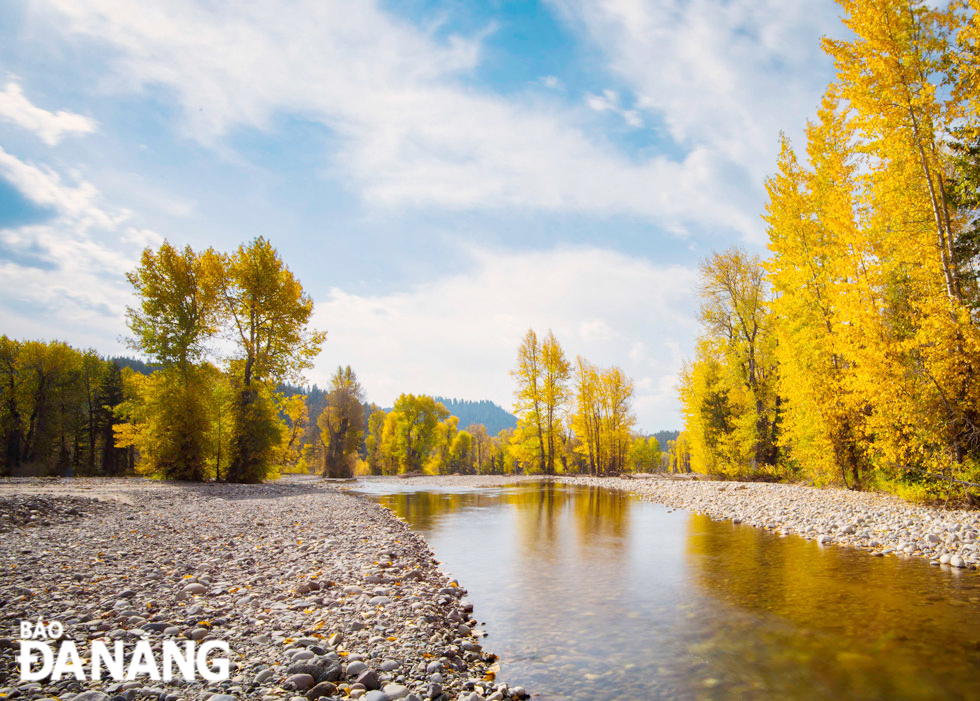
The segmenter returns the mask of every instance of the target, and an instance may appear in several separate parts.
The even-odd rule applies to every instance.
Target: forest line
[[[767,182],[768,259],[763,260],[735,248],[707,259],[701,267],[702,331],[695,357],[682,372],[680,390],[685,428],[674,449],[678,459],[696,471],[739,477],[790,479],[890,490],[915,499],[970,497],[980,479],[980,284],[980,26],[976,2],[954,2],[938,10],[919,0],[840,1],[845,21],[854,38],[822,42],[836,66],[836,78],[826,91],[816,119],[807,124],[805,152],[798,154],[784,136],[775,174]]]
[[[463,427],[443,404],[427,394],[401,394],[388,411],[366,401],[364,390],[351,366],[337,368],[326,391],[304,392],[289,382],[300,382],[326,337],[310,327],[313,303],[270,243],[261,236],[230,254],[174,248],[168,242],[143,252],[139,266],[128,275],[139,304],[126,312],[131,346],[150,361],[135,370],[59,342],[17,341],[0,336],[0,428],[4,449],[0,475],[143,475],[177,480],[255,482],[277,477],[281,472],[311,472],[337,478],[371,474],[442,473],[582,472],[596,474],[662,470],[667,460],[656,437],[636,434],[632,409],[633,383],[620,368],[598,368],[579,356],[572,365],[552,333],[542,341],[529,329],[520,346],[515,370],[517,426],[490,435],[482,423]]]

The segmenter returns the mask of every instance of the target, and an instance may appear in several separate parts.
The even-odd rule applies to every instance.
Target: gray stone
[[[297,673],[288,677],[283,684],[283,688],[304,691],[311,689],[315,683],[314,677],[307,673]]]
[[[202,584],[198,583],[193,583],[186,585],[183,589],[184,594],[193,594],[191,595],[203,594],[207,592],[207,587]]]
[[[347,675],[350,677],[355,677],[367,668],[367,665],[357,659],[347,665]]]
[[[374,670],[368,668],[360,672],[356,678],[356,682],[362,684],[367,690],[375,690],[379,688],[379,682],[377,674]]]
[[[110,697],[106,694],[99,691],[85,691],[74,697],[73,701],[106,701]]]
[[[396,700],[401,699],[409,694],[409,689],[401,684],[393,683],[385,686],[383,690],[389,699]]]
[[[326,696],[329,697],[335,695],[337,691],[337,686],[328,681],[324,681],[317,684],[307,692],[307,699],[314,701],[322,696]]]
[[[366,701],[389,701],[389,697],[382,691],[376,690],[369,690],[362,698]]]
[[[965,563],[962,557],[958,555],[953,555],[950,559],[949,563],[952,567],[961,568],[965,567]]]

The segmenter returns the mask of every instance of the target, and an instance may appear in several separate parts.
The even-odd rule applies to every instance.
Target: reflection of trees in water
[[[516,508],[519,539],[524,548],[540,554],[542,547],[557,546],[569,524],[562,522],[571,514],[580,545],[587,546],[600,542],[605,546],[616,549],[623,548],[629,529],[629,515],[630,497],[623,492],[594,486],[585,487],[567,486],[548,481],[540,481],[501,492],[438,493],[421,491],[379,496],[378,500],[418,530],[432,530],[437,516],[453,513],[466,508],[505,504]]]
[[[964,590],[962,578],[945,576],[918,562],[872,558],[861,552],[819,547],[798,537],[781,538],[762,530],[691,515],[686,551],[691,579],[706,596],[701,606],[707,610],[689,617],[692,654],[704,657],[705,666],[697,676],[725,681],[726,686],[715,690],[714,696],[774,693],[813,697],[898,697],[946,695],[974,688],[973,672],[980,663],[980,654],[974,633],[980,623],[980,607],[976,606],[980,585],[974,579]],[[727,610],[727,616],[711,615],[721,605]]]
[[[477,492],[455,493],[420,492],[422,491],[379,496],[377,500],[415,528],[423,531],[432,529],[436,517],[471,507],[489,506],[500,500],[494,495],[482,494]]]
[[[579,495],[575,502],[576,521],[582,540],[586,541],[591,538],[602,537],[619,549],[624,546],[629,530],[629,510],[632,498],[624,492],[590,485],[585,495]]]

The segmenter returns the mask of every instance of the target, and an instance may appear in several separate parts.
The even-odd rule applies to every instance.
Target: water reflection
[[[501,678],[526,685],[544,698],[980,698],[980,576],[939,572],[920,561],[871,558],[862,553],[833,548],[667,509],[605,489],[532,482],[504,489],[411,491],[394,482],[369,482],[361,487],[423,533],[447,570],[467,585],[481,621],[489,621],[487,647],[501,656]]]

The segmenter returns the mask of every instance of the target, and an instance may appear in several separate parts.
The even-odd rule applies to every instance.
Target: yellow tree
[[[600,378],[597,368],[579,355],[576,359],[574,378],[575,388],[575,410],[571,418],[572,429],[579,443],[577,450],[586,458],[589,470],[593,474],[598,474],[602,468],[602,402]]]
[[[606,470],[614,472],[623,471],[627,466],[626,459],[632,436],[632,430],[635,423],[635,417],[632,410],[632,401],[634,390],[633,381],[617,365],[600,374],[605,415],[603,425],[605,436],[604,443],[607,447]]]
[[[371,474],[376,475],[389,473],[385,468],[385,459],[382,442],[386,416],[385,411],[376,408],[369,416],[367,437],[365,438],[366,460]]]
[[[700,435],[691,427],[692,456],[699,463],[695,469],[719,470],[734,473],[776,468],[777,459],[778,398],[775,391],[774,337],[770,325],[768,302],[770,293],[760,259],[736,248],[715,255],[701,263],[701,301],[700,320],[705,333],[698,346],[698,354],[682,381],[681,394],[685,417],[700,417]],[[716,421],[711,428],[719,435],[714,437],[707,435],[709,417]]]
[[[353,459],[360,448],[364,436],[365,424],[364,391],[350,366],[338,367],[331,379],[330,391],[327,395],[327,405],[318,418],[321,442],[324,448],[323,476],[334,478],[350,477],[353,473]]]
[[[180,252],[165,241],[157,251],[145,248],[138,269],[126,274],[139,300],[138,308],[127,308],[127,323],[133,334],[130,344],[164,368],[158,382],[169,386],[146,385],[152,397],[148,407],[165,415],[161,430],[174,434],[171,440],[163,440],[150,452],[155,469],[168,478],[204,480],[207,423],[200,418],[206,415],[204,383],[200,365],[207,351],[207,344],[219,330],[222,312],[218,294],[222,273],[222,263],[219,255],[210,249],[198,255],[188,246]]]
[[[853,326],[872,342],[856,342],[856,384],[873,409],[868,419],[868,431],[876,437],[871,449],[878,469],[887,472],[908,468],[945,473],[951,470],[975,470],[980,453],[980,392],[973,378],[980,367],[978,328],[967,307],[962,256],[957,255],[957,242],[963,239],[969,217],[957,208],[948,184],[953,168],[946,146],[961,126],[975,124],[975,99],[963,90],[963,78],[976,72],[970,65],[970,35],[976,20],[969,12],[939,11],[918,0],[883,0],[874,3],[842,2],[844,21],[854,35],[846,40],[825,42],[825,48],[837,63],[839,95],[847,104],[865,156],[863,237],[873,245],[873,255],[865,262],[880,299],[876,317],[855,308]],[[949,34],[960,25],[960,54],[953,55]]]
[[[541,345],[542,376],[541,381],[542,404],[544,411],[544,427],[546,460],[545,471],[549,474],[554,474],[556,452],[560,452],[561,435],[565,409],[569,396],[569,382],[571,367],[558,341],[550,330]]]
[[[547,443],[545,438],[546,412],[543,395],[544,369],[541,346],[533,329],[529,329],[519,345],[517,366],[510,372],[516,383],[514,411],[522,428],[522,437],[530,434],[534,436],[538,469],[544,473],[547,468]]]
[[[301,451],[302,438],[309,424],[309,415],[305,396],[301,394],[295,394],[288,397],[282,397],[279,403],[280,411],[285,417],[287,428],[282,449],[284,465],[294,470],[300,465],[302,456]]]
[[[778,386],[782,404],[780,443],[797,466],[819,482],[835,481],[838,475],[845,484],[859,485],[867,469],[865,419],[869,406],[865,398],[853,391],[859,354],[857,346],[879,336],[878,330],[858,320],[881,305],[868,281],[867,266],[875,259],[855,220],[859,196],[852,129],[832,90],[819,110],[819,121],[807,127],[809,170],[803,169],[784,138],[776,175],[767,182],[769,197],[766,214],[772,258],[766,264],[775,295],[772,305],[779,366]],[[851,329],[861,326],[861,336],[855,336]]]
[[[313,311],[313,303],[291,271],[286,267],[278,253],[265,238],[259,237],[247,245],[241,245],[235,253],[227,258],[221,296],[225,312],[231,320],[232,335],[237,345],[232,364],[239,386],[235,431],[228,477],[228,481],[249,482],[261,481],[270,467],[269,463],[274,444],[269,422],[275,419],[274,410],[264,398],[263,388],[288,379],[300,379],[302,371],[311,366],[325,339],[325,333],[310,330],[309,325]]]
[[[393,409],[386,417],[382,437],[382,449],[392,464],[396,465],[400,472],[420,471],[427,463],[436,444],[438,424],[449,416],[448,410],[430,396],[403,394],[396,399]]]
[[[489,467],[493,449],[492,439],[488,434],[486,428],[483,424],[471,424],[466,430],[472,437],[472,456],[474,469],[476,473],[482,474],[490,471]]]
[[[632,428],[635,423],[635,418],[632,412],[633,383],[620,368],[614,367],[604,370],[597,368],[582,357],[577,357],[575,372],[575,410],[572,416],[572,428],[578,443],[576,450],[585,457],[590,471],[594,474],[623,471],[627,465],[626,459],[632,437]]]

